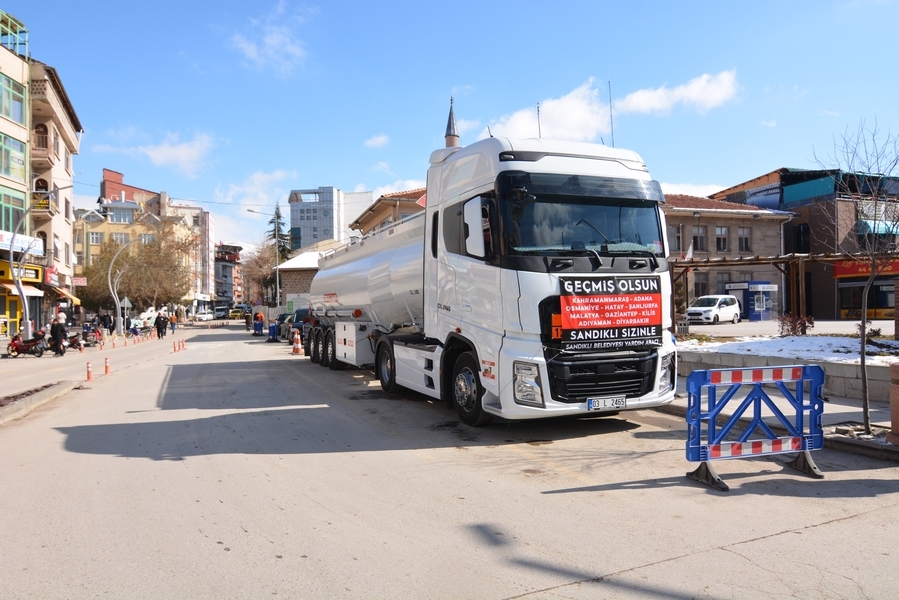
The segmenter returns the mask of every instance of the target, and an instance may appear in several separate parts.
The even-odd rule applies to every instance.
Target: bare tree
[[[243,257],[241,263],[241,272],[244,282],[248,282],[258,287],[261,290],[263,297],[259,299],[269,304],[274,297],[275,277],[274,269],[276,261],[274,251],[274,245],[262,242],[252,251]]]
[[[833,220],[834,232],[847,231],[852,238],[845,240],[857,262],[861,263],[867,276],[861,297],[860,356],[863,415],[865,433],[871,435],[866,354],[868,343],[868,307],[869,293],[875,281],[897,258],[897,235],[899,231],[899,137],[880,131],[875,120],[874,126],[869,128],[862,121],[855,131],[846,130],[842,136],[834,142],[834,152],[827,162],[817,161],[827,168],[832,168],[836,195]]]

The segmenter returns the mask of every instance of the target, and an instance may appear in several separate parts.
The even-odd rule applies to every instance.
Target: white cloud
[[[213,147],[213,138],[206,134],[197,134],[192,141],[181,142],[178,135],[170,133],[162,144],[140,146],[134,149],[136,152],[146,155],[154,165],[172,167],[177,171],[191,178],[195,178],[200,168],[204,165],[207,154]]]
[[[495,136],[504,136],[516,138],[539,137],[577,141],[594,141],[603,133],[609,130],[609,106],[600,101],[598,90],[594,87],[592,78],[563,97],[544,100],[540,104],[540,117],[539,130],[536,106],[519,110],[513,114],[504,116],[497,120],[491,121],[488,131],[486,127],[480,134],[480,138],[485,138],[491,133]]]
[[[290,221],[290,210],[287,201],[289,190],[278,184],[296,177],[296,173],[283,170],[276,170],[271,172],[254,172],[242,182],[216,188],[213,194],[216,205],[210,206],[210,211],[214,214],[216,239],[220,241],[251,242],[263,236],[263,231],[274,212],[275,205],[280,204],[281,215],[288,229]],[[267,214],[248,213],[247,208]]]
[[[390,169],[388,163],[381,161],[370,170],[377,172],[382,172],[392,177],[394,174]]]
[[[282,0],[271,12],[257,19],[251,19],[245,33],[236,33],[230,39],[231,45],[243,55],[247,65],[258,70],[272,69],[281,76],[288,76],[294,68],[303,64],[308,54],[293,29],[307,21],[307,15],[291,14],[287,11],[287,4]]]
[[[480,126],[480,120],[476,119],[475,120],[457,119],[456,122],[456,130],[460,137],[471,131],[477,130]]]
[[[820,113],[822,116],[831,117],[839,117],[840,115],[841,114],[837,111],[833,110],[824,110]]]
[[[704,74],[676,87],[670,89],[666,86],[654,89],[645,89],[634,92],[615,102],[615,113],[667,113],[676,105],[680,104],[703,112],[721,105],[734,98],[738,89],[735,70],[729,70],[714,75]]]
[[[760,125],[771,128],[776,128],[777,124],[776,120],[760,120]]]
[[[678,194],[702,197],[706,197],[725,189],[725,186],[714,184],[693,184],[660,182],[663,193],[668,194]]]
[[[384,146],[388,144],[390,140],[389,136],[385,134],[380,134],[372,137],[365,141],[364,145],[368,147],[372,147],[379,148]]]
[[[214,139],[209,134],[196,134],[192,140],[181,142],[178,133],[167,133],[165,141],[158,144],[150,144],[139,146],[126,147],[101,144],[92,146],[92,150],[99,153],[118,153],[132,155],[146,155],[155,166],[170,167],[190,178],[196,178],[201,168],[205,165],[207,156],[214,146]]]

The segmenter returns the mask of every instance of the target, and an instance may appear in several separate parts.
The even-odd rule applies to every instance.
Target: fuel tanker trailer
[[[638,154],[631,151],[587,143],[490,137],[465,147],[449,147],[432,152],[427,179],[426,210],[324,256],[310,287],[312,326],[308,339],[311,360],[336,370],[347,365],[372,368],[387,393],[403,387],[446,401],[468,425],[479,426],[494,417],[513,420],[640,409],[671,403],[675,392],[676,355],[671,330],[671,291],[662,192]]]

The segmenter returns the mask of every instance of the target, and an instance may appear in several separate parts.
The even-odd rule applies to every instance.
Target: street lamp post
[[[24,338],[28,339],[32,337],[33,333],[30,316],[30,311],[27,298],[24,294],[24,290],[21,280],[20,271],[24,257],[32,250],[30,245],[21,253],[19,263],[19,268],[16,268],[13,257],[16,238],[19,230],[24,224],[27,216],[35,206],[34,198],[25,201],[29,205],[18,217],[11,236],[9,251],[9,259],[10,271],[21,302],[23,307],[24,319],[23,328]],[[48,198],[60,190],[73,188],[74,184],[57,188],[52,191],[46,191]],[[32,195],[38,190],[34,190],[32,185],[32,189],[25,193],[28,197]]]
[[[276,307],[280,307],[280,293],[279,268],[280,248],[279,250],[280,241],[278,233],[277,220],[276,216],[272,218],[276,221],[273,226],[273,233],[276,264],[275,270],[276,274]],[[248,212],[269,216],[265,213],[250,209],[247,209]]]
[[[113,285],[112,274],[112,269],[116,260],[123,250],[132,244],[140,240],[140,238],[136,237],[118,249],[110,262],[108,270],[108,285],[115,304],[116,319],[115,323],[116,327],[116,334],[119,335],[123,334],[122,327],[121,304],[117,292],[119,282],[124,271],[124,269],[116,274],[115,285]]]

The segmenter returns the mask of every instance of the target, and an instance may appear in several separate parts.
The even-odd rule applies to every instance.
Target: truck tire
[[[311,358],[312,350],[312,342],[313,334],[312,329],[305,334],[303,338],[303,345],[304,355]]]
[[[329,329],[325,336],[325,343],[324,347],[325,355],[328,360],[328,365],[331,370],[341,370],[345,364],[338,360],[336,354],[336,335],[334,329]]]
[[[376,367],[376,371],[383,391],[390,393],[394,393],[397,389],[395,367],[394,355],[392,347],[389,343],[384,343],[379,347],[377,356]]]
[[[482,399],[485,391],[480,382],[480,375],[474,352],[465,352],[459,356],[454,366],[452,383],[453,397],[456,410],[461,421],[470,426],[476,427],[488,423],[491,416],[483,410]]]
[[[318,342],[322,330],[316,328],[309,331],[309,338],[310,350],[309,354],[311,362],[318,364],[320,363],[321,351],[321,346]]]
[[[327,336],[330,331],[322,328],[316,338],[316,345],[318,348],[319,365],[325,367],[329,367],[330,362],[325,347],[325,343]]]

